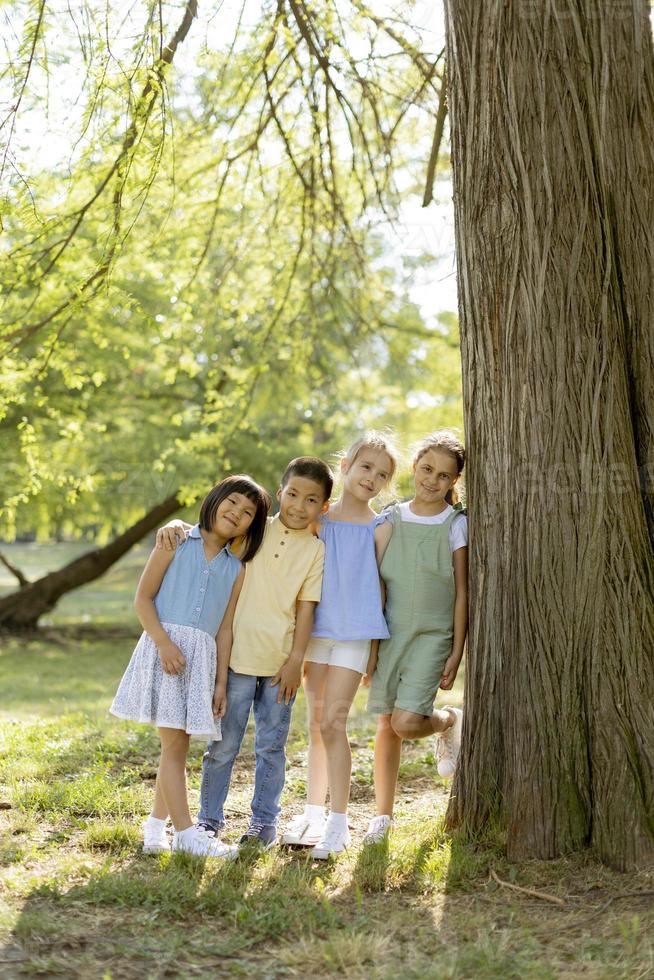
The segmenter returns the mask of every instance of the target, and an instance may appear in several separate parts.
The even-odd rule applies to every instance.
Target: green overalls
[[[422,524],[403,521],[397,504],[393,509],[394,530],[382,561],[380,572],[386,586],[387,596],[385,614],[391,636],[380,643],[377,667],[371,682],[368,710],[377,714],[391,714],[395,707],[423,715],[431,714],[445,663],[452,651],[455,589],[452,559],[449,543],[449,531],[458,511],[450,515],[441,524]]]

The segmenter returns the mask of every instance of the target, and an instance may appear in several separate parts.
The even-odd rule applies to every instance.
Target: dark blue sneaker
[[[266,851],[273,847],[277,841],[276,825],[265,825],[252,823],[239,840],[239,848],[254,847]]]

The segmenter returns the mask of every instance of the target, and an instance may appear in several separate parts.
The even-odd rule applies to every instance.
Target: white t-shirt
[[[442,524],[452,513],[454,509],[449,503],[442,512],[436,515],[429,516],[417,515],[410,509],[409,500],[399,504],[400,515],[403,521],[421,524]],[[466,515],[461,513],[456,516],[451,524],[449,532],[449,544],[451,553],[463,547],[468,547],[468,527]],[[392,509],[389,513],[389,519],[393,521],[393,514]]]

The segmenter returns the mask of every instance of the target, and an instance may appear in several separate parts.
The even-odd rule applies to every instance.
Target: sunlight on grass
[[[278,954],[280,962],[291,969],[295,968],[301,976],[326,973],[333,974],[352,975],[353,971],[368,971],[379,960],[384,960],[388,958],[393,946],[393,936],[375,932],[368,933],[349,929],[327,939],[305,939],[281,949]]]
[[[87,827],[80,838],[81,847],[90,851],[102,851],[114,854],[123,854],[127,852],[140,850],[142,843],[141,829],[126,820],[111,821],[105,820],[94,822]]]
[[[433,738],[404,744],[394,825],[386,843],[362,848],[360,842],[374,807],[372,772],[375,720],[365,710],[367,691],[358,691],[350,726],[355,765],[350,816],[354,844],[346,854],[333,861],[313,862],[306,852],[277,848],[263,855],[249,854],[232,863],[206,862],[183,855],[142,855],[140,822],[151,804],[158,759],[158,736],[151,727],[125,724],[109,716],[107,708],[134,641],[129,635],[60,632],[2,642],[0,668],[7,679],[4,722],[0,723],[0,802],[11,809],[0,810],[0,884],[7,907],[0,916],[0,934],[21,959],[15,975],[105,976],[107,957],[115,957],[126,979],[155,975],[243,976],[261,973],[264,949],[266,977],[345,976],[370,980],[403,979],[549,978],[561,974],[603,977],[599,964],[607,964],[611,976],[646,976],[654,955],[654,920],[648,905],[602,920],[594,935],[574,928],[554,941],[563,912],[503,891],[488,876],[492,868],[503,878],[563,895],[581,888],[601,888],[600,903],[609,889],[624,889],[621,878],[576,858],[511,866],[505,858],[501,828],[490,827],[484,839],[467,843],[443,829],[449,782],[436,775]],[[293,716],[288,748],[288,777],[282,800],[285,815],[298,812],[304,802],[307,756],[305,706],[301,692]],[[227,809],[226,839],[236,841],[249,819],[254,758],[251,729],[235,767]],[[192,739],[189,761],[189,785],[193,813],[197,807],[204,742]],[[438,701],[462,703],[461,677],[455,690]]]
[[[125,635],[116,639],[103,639],[101,634],[96,638],[82,636],[69,643],[54,641],[45,637],[7,638],[0,639],[0,673],[3,679],[3,693],[0,711],[0,719],[14,719],[56,717],[66,713],[82,711],[106,716],[111,698],[130,656],[137,636],[136,631],[133,637]]]

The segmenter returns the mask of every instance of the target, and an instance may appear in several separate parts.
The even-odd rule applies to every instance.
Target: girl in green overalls
[[[462,711],[451,706],[435,712],[433,706],[438,689],[451,690],[462,657],[467,630],[467,518],[449,503],[466,458],[463,444],[450,432],[435,432],[420,444],[413,460],[415,495],[411,501],[394,506],[388,513],[388,520],[376,529],[377,556],[386,595],[385,613],[391,637],[380,642],[377,663],[369,665],[368,677],[372,674],[368,710],[379,715],[375,747],[375,790],[377,815],[371,822],[364,843],[380,842],[390,829],[403,740],[437,735],[437,765],[440,776],[453,775],[460,746]]]

